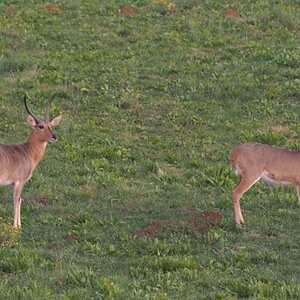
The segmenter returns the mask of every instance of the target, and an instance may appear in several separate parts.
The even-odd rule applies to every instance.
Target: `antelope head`
[[[32,129],[31,136],[34,140],[34,141],[44,143],[57,141],[57,137],[55,133],[53,132],[52,127],[57,126],[59,123],[61,119],[61,115],[57,116],[50,120],[50,112],[51,104],[54,98],[55,98],[55,94],[49,101],[47,107],[44,121],[40,120],[31,110],[28,106],[27,102],[27,98],[25,94],[24,98],[24,102],[27,113],[28,113],[27,118],[27,122],[31,125]]]

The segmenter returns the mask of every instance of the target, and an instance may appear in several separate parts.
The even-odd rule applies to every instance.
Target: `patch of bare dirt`
[[[219,211],[210,211],[198,212],[192,207],[187,207],[186,206],[185,211],[188,221],[187,221],[190,225],[191,232],[196,233],[206,233],[211,229],[216,227],[217,225],[218,220],[222,218],[222,213]]]
[[[137,231],[136,231],[134,235],[139,238],[146,237],[154,237],[156,236],[158,232],[157,232],[161,225],[166,224],[167,224],[167,221],[153,220],[146,225],[146,226],[141,229]]]
[[[206,211],[198,212],[192,207],[186,207],[183,209],[186,217],[185,223],[177,223],[173,221],[167,220],[153,220],[148,223],[140,229],[134,232],[134,236],[139,238],[152,237],[158,236],[160,227],[163,227],[172,231],[187,233],[200,233],[205,234],[210,230],[218,226],[218,221],[223,217],[221,211]]]
[[[242,18],[242,17],[239,11],[235,10],[227,10],[229,11],[225,11],[220,14],[223,16],[223,17],[235,19],[240,21]]]
[[[119,14],[123,16],[133,15],[137,13],[138,12],[134,9],[129,7],[121,7],[119,10]]]
[[[12,14],[14,11],[13,7],[11,6],[6,6],[4,9],[4,13],[8,14]]]
[[[70,242],[76,242],[80,241],[80,236],[79,236],[75,234],[70,234],[72,235],[69,235],[65,237],[65,241]]]
[[[223,17],[233,19],[240,22],[245,22],[254,21],[255,19],[256,18],[252,16],[246,17],[247,16],[242,16],[240,12],[236,10],[229,10],[221,13],[221,17],[222,15]]]
[[[59,13],[59,14],[63,13],[63,11],[59,6],[54,3],[46,3],[42,8],[47,11],[52,12]]]

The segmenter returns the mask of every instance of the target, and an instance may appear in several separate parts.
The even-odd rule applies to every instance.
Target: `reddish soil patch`
[[[71,234],[73,235],[69,235],[65,237],[65,241],[71,242],[75,242],[80,241],[80,236],[79,236],[75,234]]]
[[[59,13],[62,13],[62,9],[55,4],[53,3],[48,3],[44,5],[43,8],[48,11]]]
[[[202,233],[206,233],[217,225],[217,221],[221,218],[222,218],[222,213],[219,211],[212,211],[196,212],[194,208],[192,207],[187,207],[185,210],[187,217],[189,221],[187,222],[189,223],[191,227],[191,231],[194,233],[198,232]]]
[[[136,14],[138,12],[135,9],[127,7],[121,7],[119,10],[119,14],[123,16],[132,15]]]
[[[219,219],[222,217],[222,213],[219,211],[214,211],[216,212],[210,211],[204,211],[206,212],[202,212],[201,215],[202,219],[208,221],[206,222],[214,223]]]
[[[234,19],[241,20],[241,15],[239,11],[235,10],[228,10],[230,11],[225,11],[221,14],[223,17],[230,18]]]
[[[211,229],[216,228],[218,220],[222,219],[222,213],[219,211],[210,211],[198,212],[192,207],[185,207],[184,210],[187,219],[185,223],[179,223],[173,222],[166,220],[155,220],[151,221],[142,228],[134,233],[135,236],[139,238],[148,237],[154,237],[158,235],[158,230],[163,226],[168,228],[169,230],[177,232],[201,233],[205,234]]]
[[[56,10],[57,8],[57,6],[53,3],[47,3],[45,7],[47,10]]]
[[[7,14],[9,14],[13,13],[14,9],[12,8],[14,7],[8,6],[4,8],[4,12]]]
[[[135,236],[140,238],[145,237],[153,237],[157,235],[157,231],[162,224],[166,224],[166,221],[152,220],[154,221],[151,221],[143,228],[135,232]]]
[[[246,17],[247,16],[241,16],[240,12],[236,10],[228,10],[230,11],[225,11],[220,15],[226,18],[230,18],[240,22],[254,22],[256,18],[254,16],[250,16]]]

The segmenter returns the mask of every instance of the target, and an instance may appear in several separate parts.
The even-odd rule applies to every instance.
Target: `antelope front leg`
[[[239,225],[244,224],[244,220],[242,212],[240,206],[240,201],[241,195],[237,194],[236,189],[233,192],[233,201],[234,211],[235,223]]]
[[[239,225],[244,224],[244,220],[241,209],[240,204],[240,199],[242,195],[242,194],[239,189],[242,179],[241,175],[238,183],[236,187],[234,188],[233,193],[233,203],[234,211],[235,223]]]
[[[13,187],[14,205],[14,223],[13,227],[16,228],[21,228],[21,204],[22,200],[20,196],[22,192],[24,184],[19,183],[21,182],[16,182]]]
[[[256,174],[252,175],[245,173],[247,174],[240,174],[240,178],[239,182],[233,191],[233,203],[234,207],[235,223],[239,225],[244,224],[244,220],[242,212],[240,206],[240,199],[247,190],[260,179],[260,175]]]
[[[17,223],[17,227],[20,228],[21,228],[21,207],[22,199],[20,196],[18,203],[18,208]]]
[[[20,216],[21,200],[21,198],[19,198],[14,200],[14,223],[13,227],[16,228],[16,229],[21,227]]]

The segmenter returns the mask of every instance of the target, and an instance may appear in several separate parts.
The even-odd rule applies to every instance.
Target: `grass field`
[[[300,149],[299,125],[300,105],[300,62],[299,58],[300,18],[300,5],[299,1],[229,1],[190,0],[176,1],[163,0],[139,1],[61,0],[46,2],[36,0],[20,1],[0,1],[0,143],[24,142],[30,130],[25,120],[26,115],[22,100],[26,92],[33,111],[42,116],[47,102],[53,93],[58,93],[52,108],[52,116],[62,113],[62,122],[56,130],[59,141],[48,146],[44,158],[23,191],[22,230],[15,232],[11,227],[13,219],[12,195],[8,187],[0,188],[0,299],[300,299],[300,251],[299,206],[294,188],[257,183],[242,199],[241,203],[245,216],[246,225],[239,227],[234,224],[231,192],[238,179],[229,165],[228,154],[232,148],[242,142],[255,141],[292,149]]]

